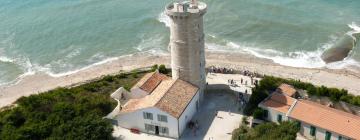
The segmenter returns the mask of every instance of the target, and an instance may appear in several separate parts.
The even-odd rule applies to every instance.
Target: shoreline
[[[121,71],[130,71],[134,69],[142,68],[151,66],[155,64],[164,64],[170,67],[170,58],[169,54],[156,56],[149,54],[138,53],[133,55],[122,57],[115,59],[89,67],[67,75],[59,76],[54,77],[44,73],[38,73],[24,77],[15,84],[6,86],[0,86],[0,108],[10,105],[22,96],[27,96],[47,91],[59,87],[68,87],[88,82],[101,77],[100,76],[117,74]],[[305,82],[309,82],[314,84],[347,89],[351,94],[360,95],[360,70],[330,69],[325,68],[317,69],[290,67],[274,63],[272,60],[260,58],[247,53],[236,52],[206,51],[206,65],[209,66],[225,67],[240,70],[247,70],[256,72],[261,74],[277,76],[277,77],[297,79]]]

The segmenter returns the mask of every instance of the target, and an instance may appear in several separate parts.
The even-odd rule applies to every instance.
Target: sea
[[[138,53],[147,53],[155,55],[168,53],[167,47],[169,40],[169,19],[164,13],[164,7],[172,0],[0,0],[0,85],[11,84],[26,76],[41,72],[48,74],[55,77],[73,73],[100,63],[105,63],[118,57],[122,57]],[[329,64],[325,64],[320,57],[322,52],[333,45],[340,38],[351,31],[359,30],[360,20],[360,0],[203,0],[208,6],[208,12],[204,17],[206,49],[212,51],[244,52],[257,57],[270,59],[279,64],[293,67],[316,68],[345,69],[349,67],[360,67],[360,43],[356,45],[350,55],[343,61]]]

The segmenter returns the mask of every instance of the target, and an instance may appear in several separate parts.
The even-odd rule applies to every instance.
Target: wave
[[[157,21],[164,23],[166,27],[170,27],[171,25],[171,19],[167,16],[165,12],[163,12],[159,14],[157,19],[159,20]]]
[[[352,29],[353,30],[346,33],[346,34],[350,36],[356,41],[357,41],[356,35],[355,37],[354,34],[360,34],[360,26],[359,26],[354,22],[350,23],[352,24],[348,24],[348,27]]]
[[[14,63],[16,61],[14,60],[4,56],[0,56],[0,62],[10,63]]]
[[[324,44],[319,48],[313,51],[303,51],[283,52],[272,49],[265,49],[258,46],[252,44],[242,43],[241,45],[222,39],[223,42],[227,42],[225,46],[220,44],[214,43],[206,43],[207,50],[220,51],[230,51],[239,50],[237,51],[248,53],[257,57],[262,58],[269,59],[278,64],[288,66],[294,67],[311,68],[321,68],[340,69],[344,68],[348,66],[355,66],[360,67],[360,63],[357,61],[351,58],[351,56],[347,57],[347,58],[340,62],[331,63],[327,64],[322,60],[321,56],[325,50],[329,48],[335,44],[337,37],[331,36],[330,37],[331,40],[328,43]],[[163,12],[158,15],[158,21],[159,21],[165,24],[165,26],[170,27],[170,23],[171,21],[169,17]],[[348,25],[353,31],[348,33],[352,35],[351,36],[355,33],[360,33],[360,28],[357,24],[353,22],[353,23]],[[207,34],[210,38],[218,39],[216,35],[212,34]]]
[[[93,67],[96,66],[111,62],[112,61],[118,60],[121,57],[110,57],[112,58],[108,58],[99,62],[94,63],[90,65],[83,67],[79,69],[74,70],[61,73],[55,73],[50,70],[52,69],[41,67],[39,67],[39,71],[44,72],[50,76],[55,77],[62,77],[64,76],[73,74]],[[133,56],[131,55],[126,55],[129,56]]]
[[[205,43],[208,50],[216,51],[220,51],[231,52],[235,51],[247,53],[259,58],[263,58],[271,60],[275,63],[286,66],[306,68],[322,68],[337,69],[341,69],[345,68],[349,66],[355,66],[360,68],[360,63],[349,56],[345,60],[338,62],[330,63],[326,64],[321,58],[322,53],[327,49],[331,47],[335,42],[337,38],[335,37],[331,37],[331,41],[323,45],[319,48],[313,51],[302,51],[282,52],[277,50],[271,49],[265,49],[258,46],[254,44],[246,43],[238,43],[227,41],[226,45],[221,45],[214,43]],[[214,35],[210,37],[215,37]]]

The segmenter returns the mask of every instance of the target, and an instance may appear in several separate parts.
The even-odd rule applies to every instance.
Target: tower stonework
[[[199,87],[200,91],[200,99],[202,101],[206,82],[205,67],[205,51],[203,25],[203,16],[206,12],[207,8],[206,4],[202,2],[198,2],[197,0],[192,0],[190,1],[174,2],[166,6],[166,14],[170,17],[171,21],[170,32],[170,41],[169,45],[171,53],[171,58],[172,76],[174,80],[178,78],[191,83]]]

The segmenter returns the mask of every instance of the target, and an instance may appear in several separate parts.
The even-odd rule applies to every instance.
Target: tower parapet
[[[203,25],[203,16],[206,12],[207,8],[206,4],[202,2],[198,2],[197,0],[190,0],[192,1],[173,2],[166,6],[165,10],[166,14],[170,17],[171,21],[170,32],[170,41],[169,45],[171,53],[171,58],[172,76],[175,80],[178,78],[191,83],[199,87],[202,98],[204,92],[206,80],[205,71],[205,51]]]

